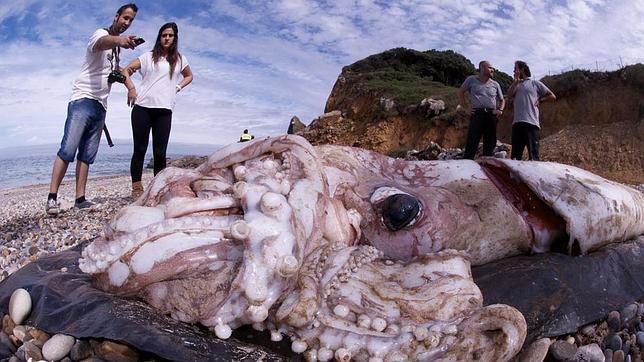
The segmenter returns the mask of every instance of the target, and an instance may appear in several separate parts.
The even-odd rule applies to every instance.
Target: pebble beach
[[[49,184],[33,185],[10,189],[0,190],[0,248],[2,256],[0,260],[0,281],[4,279],[24,265],[38,258],[67,249],[99,235],[105,221],[109,220],[119,209],[133,201],[131,197],[131,183],[129,175],[92,177],[88,181],[86,198],[96,204],[91,209],[81,210],[73,209],[75,185],[73,181],[64,181],[59,190],[58,197],[61,207],[61,213],[54,217],[47,215],[44,207],[48,191]],[[148,184],[152,177],[151,172],[144,172],[143,183]]]

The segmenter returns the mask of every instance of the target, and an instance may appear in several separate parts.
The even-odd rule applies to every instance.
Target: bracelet
[[[176,88],[177,92],[181,91],[182,89],[182,87],[178,84],[177,83]]]

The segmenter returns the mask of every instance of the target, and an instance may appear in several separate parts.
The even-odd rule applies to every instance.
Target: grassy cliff
[[[456,90],[468,75],[476,74],[477,70],[473,64],[462,55],[450,50],[442,51],[435,50],[419,51],[403,48],[395,48],[366,58],[343,68],[342,75],[350,82],[361,82],[366,90],[394,100],[399,108],[403,109],[408,106],[417,104],[423,99],[429,96],[437,96],[444,99],[449,106],[457,103]],[[497,72],[495,78],[505,92],[513,80],[510,76],[502,72]]]

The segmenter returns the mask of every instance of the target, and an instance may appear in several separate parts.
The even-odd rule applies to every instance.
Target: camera
[[[113,70],[108,76],[108,83],[111,84],[115,82],[122,83],[124,83],[126,78],[120,72],[116,71]]]
[[[137,46],[144,43],[146,41],[142,38],[137,38],[135,39],[134,40],[134,41]]]

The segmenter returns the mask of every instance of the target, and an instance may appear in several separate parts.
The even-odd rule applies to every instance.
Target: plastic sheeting
[[[81,247],[42,258],[22,268],[0,284],[0,305],[6,313],[11,293],[17,288],[26,288],[34,300],[32,312],[26,324],[33,325],[50,333],[64,333],[80,338],[104,338],[124,343],[168,360],[197,361],[275,361],[301,359],[290,352],[288,338],[278,344],[271,342],[268,333],[257,333],[248,328],[237,331],[230,340],[219,340],[210,332],[197,326],[180,323],[160,314],[147,304],[139,300],[117,297],[92,288],[90,277],[79,270],[77,263]],[[584,257],[571,257],[560,254],[545,254],[515,257],[473,268],[474,279],[481,289],[486,304],[504,303],[514,306],[524,314],[528,323],[527,343],[539,337],[561,335],[575,331],[581,326],[602,318],[609,312],[644,296],[644,236],[636,241],[612,245]],[[0,358],[6,357],[7,352],[0,349]],[[253,343],[240,342],[240,338]]]

